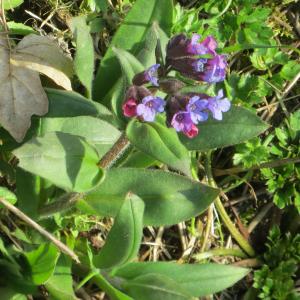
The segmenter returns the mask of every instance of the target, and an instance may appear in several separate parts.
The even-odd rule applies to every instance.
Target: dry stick
[[[251,222],[248,227],[248,232],[251,233],[262,220],[273,206],[273,202],[269,202],[271,203],[266,204],[261,210],[254,218]]]
[[[68,255],[74,260],[78,263],[80,263],[78,256],[69,248],[64,244],[43,228],[29,217],[16,207],[11,204],[6,200],[2,198],[0,198],[0,203],[5,206],[5,207],[19,218],[29,225],[52,242],[59,250]]]
[[[248,169],[245,169],[241,167],[237,167],[223,170],[219,169],[213,169],[213,172],[215,176],[220,176],[227,175],[238,174],[236,173],[246,172],[250,170],[255,170],[263,168],[273,168],[292,163],[299,163],[300,161],[300,157],[295,157],[297,158],[290,158],[280,159],[268,162],[266,162],[256,166],[254,166]]]

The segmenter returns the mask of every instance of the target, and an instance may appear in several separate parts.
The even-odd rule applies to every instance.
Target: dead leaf
[[[48,110],[48,100],[45,92],[41,84],[39,72],[51,78],[57,84],[68,90],[72,90],[70,80],[68,76],[71,76],[73,72],[72,67],[72,60],[61,52],[56,43],[48,38],[32,34],[27,36],[14,48],[10,49],[6,35],[0,35],[0,123],[18,142],[22,141],[31,123],[31,116],[36,114],[40,116],[46,114]]]

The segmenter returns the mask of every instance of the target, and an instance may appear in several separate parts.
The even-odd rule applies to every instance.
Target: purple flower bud
[[[209,98],[208,101],[207,109],[211,111],[212,114],[214,119],[218,120],[222,120],[222,112],[227,112],[230,108],[231,104],[229,100],[227,98],[223,98],[223,90],[220,90],[217,95],[218,96]]]
[[[208,114],[205,112],[203,111],[206,110],[208,107],[208,101],[204,99],[202,99],[198,96],[193,96],[192,99],[191,97],[187,106],[187,111],[190,112],[191,118],[194,124],[198,124],[200,122],[206,121],[208,118]]]
[[[210,82],[210,83],[223,81],[225,79],[227,63],[224,55],[219,55],[216,53],[217,43],[213,37],[211,36],[206,37],[202,42],[199,42],[200,36],[197,34],[193,34],[192,38],[188,39],[183,33],[172,38],[167,45],[167,56],[166,63],[175,70],[187,77],[200,81]],[[211,56],[207,58],[199,57],[199,55],[207,55],[207,54]]]
[[[133,79],[133,84],[137,85],[139,86],[150,82],[155,86],[159,86],[158,82],[157,71],[160,66],[160,64],[155,64],[151,66],[151,67],[144,71],[135,75]]]
[[[150,95],[142,99],[142,103],[138,104],[137,109],[137,115],[147,122],[153,122],[155,119],[156,114],[164,111],[165,101],[161,98]]]

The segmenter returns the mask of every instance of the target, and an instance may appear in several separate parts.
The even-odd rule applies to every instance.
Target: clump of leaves
[[[289,234],[282,236],[279,227],[274,227],[269,233],[267,245],[267,250],[263,256],[265,263],[262,268],[254,273],[254,287],[259,290],[258,298],[269,300],[299,299],[295,292],[294,279],[296,273],[299,267],[300,259],[300,235],[298,234],[294,237]]]
[[[234,164],[242,164],[245,169],[258,165],[264,162],[270,162],[270,167],[274,160],[276,167],[271,168],[261,168],[260,170],[262,177],[266,182],[268,191],[274,195],[273,200],[276,205],[280,208],[283,208],[289,205],[295,205],[299,212],[300,210],[300,172],[299,163],[295,163],[291,160],[299,156],[299,150],[300,110],[290,115],[290,118],[280,127],[276,128],[274,134],[270,134],[263,142],[260,138],[255,138],[247,142],[236,147],[237,151],[233,158],[234,160]]]

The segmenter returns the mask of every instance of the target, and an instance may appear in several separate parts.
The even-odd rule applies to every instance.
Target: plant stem
[[[130,144],[127,138],[125,133],[122,133],[122,134],[116,142],[112,147],[102,158],[98,164],[99,167],[106,169],[110,168],[116,161],[125,151],[129,146]]]
[[[43,228],[29,217],[16,207],[11,204],[6,200],[2,198],[0,198],[0,203],[3,205],[10,211],[18,217],[37,231],[42,235],[51,241],[59,250],[68,255],[74,260],[78,263],[80,262],[78,256],[68,247],[50,233]]]
[[[243,236],[235,226],[233,222],[232,222],[223,205],[219,197],[217,197],[214,203],[219,214],[222,220],[226,226],[230,233],[240,246],[248,255],[252,257],[255,256],[255,252],[251,245],[249,243]],[[213,179],[211,169],[211,152],[210,150],[207,154],[206,172],[208,177],[208,181],[211,186],[213,187],[217,187]]]

